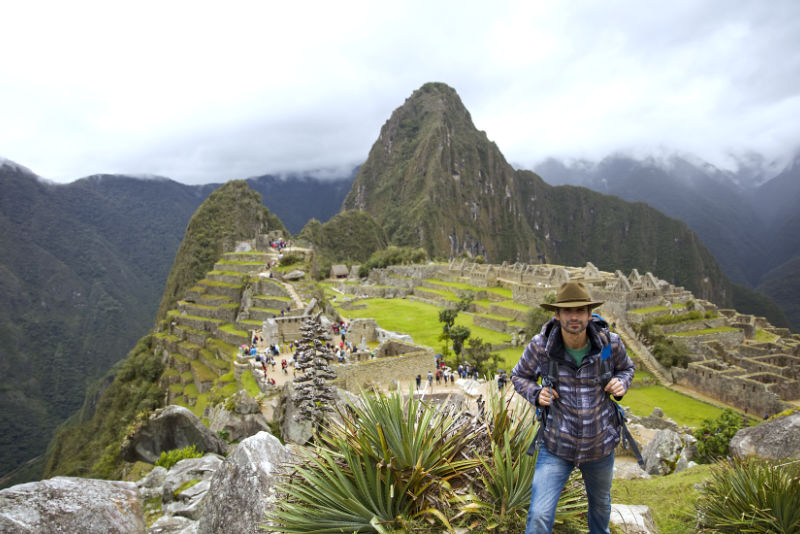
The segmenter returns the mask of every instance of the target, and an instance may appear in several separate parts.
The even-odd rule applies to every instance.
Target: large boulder
[[[259,526],[265,521],[264,514],[273,508],[275,500],[275,487],[284,471],[282,465],[291,460],[292,456],[277,438],[266,432],[261,432],[240,443],[213,476],[210,482],[210,489],[205,499],[198,526],[198,533],[260,533]]]
[[[209,481],[222,464],[223,460],[220,456],[213,454],[208,454],[203,457],[186,459],[179,461],[169,470],[163,482],[161,495],[162,499],[162,506],[166,514],[176,516],[182,516],[192,519],[198,519],[202,500],[209,487]],[[191,487],[185,487],[191,483]]]
[[[219,404],[213,408],[209,417],[209,429],[216,433],[222,431],[227,432],[227,439],[231,441],[240,441],[261,431],[270,431],[269,424],[261,412],[261,406],[257,399],[250,397],[245,391],[241,391],[233,397],[231,406]]]
[[[146,420],[139,427],[134,433],[126,438],[121,447],[121,455],[124,460],[132,462],[139,461],[154,463],[159,459],[161,452],[182,448],[193,445],[201,452],[208,452],[225,455],[227,451],[227,443],[203,424],[201,420],[185,407],[174,405],[170,405],[163,409],[157,410]]]
[[[145,533],[145,525],[142,506],[135,483],[129,482],[111,481],[66,477],[57,477],[47,480],[17,485],[0,491],[0,533],[62,533],[102,534]]]
[[[668,429],[662,429],[657,432],[654,437],[642,450],[642,455],[645,462],[645,470],[648,474],[655,475],[665,475],[674,472],[686,444],[678,433]]]
[[[301,416],[298,406],[293,400],[294,392],[294,385],[292,381],[286,382],[281,392],[281,399],[278,416],[281,423],[281,436],[286,443],[293,443],[302,445],[308,442],[311,438],[313,434],[313,429],[311,421]]]
[[[730,443],[730,455],[742,458],[749,456],[754,456],[771,459],[800,458],[800,412],[795,412],[789,415],[764,422],[756,426],[741,429],[735,434]]]

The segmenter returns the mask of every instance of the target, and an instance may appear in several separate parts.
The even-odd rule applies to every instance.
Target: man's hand
[[[541,389],[538,399],[538,404],[541,406],[549,406],[552,402],[552,400],[559,397],[558,392],[551,387],[548,386]]]
[[[620,380],[616,378],[612,378],[607,384],[603,390],[610,393],[616,397],[622,397],[626,393],[626,389]]]

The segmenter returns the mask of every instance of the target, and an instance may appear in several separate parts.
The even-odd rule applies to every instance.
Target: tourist
[[[431,388],[433,383],[433,374],[430,370],[427,374],[427,380],[429,388]]]
[[[419,373],[416,377],[415,382],[416,380],[416,387],[418,391],[421,387],[421,376]]]
[[[581,470],[588,499],[588,526],[591,533],[609,533],[614,450],[620,440],[621,431],[616,404],[610,398],[609,394],[620,400],[630,386],[634,373],[634,365],[618,335],[609,332],[607,322],[592,317],[592,309],[603,303],[592,300],[581,282],[567,282],[559,288],[554,304],[542,303],[541,307],[554,313],[554,318],[547,322],[525,349],[511,376],[515,391],[543,412],[543,429],[528,452],[533,453],[540,442],[532,484],[532,491],[525,534],[551,533],[559,497],[570,474],[575,467]]]

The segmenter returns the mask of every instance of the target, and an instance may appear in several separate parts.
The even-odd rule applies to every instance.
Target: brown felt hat
[[[553,311],[564,308],[572,308],[584,306],[589,306],[590,310],[604,303],[600,301],[593,301],[589,295],[584,285],[580,282],[565,282],[559,289],[557,294],[555,303],[545,303],[539,304],[543,309]]]

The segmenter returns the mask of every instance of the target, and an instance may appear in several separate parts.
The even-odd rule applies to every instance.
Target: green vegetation
[[[612,485],[612,503],[633,505],[645,505],[649,507],[660,534],[696,534],[697,513],[695,507],[700,495],[697,489],[707,481],[710,475],[709,466],[696,466],[667,476],[631,480],[615,479]]]
[[[250,396],[255,398],[260,394],[260,390],[254,377],[253,377],[251,372],[243,372],[241,376],[241,382],[242,386],[245,390]]]
[[[119,444],[124,436],[126,427],[133,422],[138,414],[145,413],[161,406],[164,393],[156,386],[163,369],[160,357],[153,354],[152,336],[145,336],[128,355],[126,359],[116,365],[111,374],[114,378],[100,395],[93,416],[85,422],[67,421],[52,442],[48,451],[48,461],[45,472],[46,478],[58,475],[103,478],[120,478],[122,463],[119,453]]]
[[[778,338],[778,336],[757,328],[754,338],[755,341],[768,343],[771,342],[775,342]]]
[[[732,327],[726,326],[722,326],[724,327],[702,329],[685,332],[680,332],[672,334],[668,334],[671,336],[680,337],[689,337],[712,334],[726,332],[732,332],[739,331],[739,329]]]
[[[630,408],[633,413],[639,416],[645,416],[650,415],[655,407],[661,407],[668,416],[678,424],[693,427],[699,426],[705,419],[716,418],[722,413],[722,409],[660,386],[654,385],[631,388],[620,403]]]
[[[279,230],[285,232],[283,224],[262,203],[261,195],[248,189],[247,182],[235,180],[226,183],[212,193],[200,206],[190,220],[186,230],[186,234],[177,252],[173,266],[168,278],[156,320],[164,319],[168,310],[173,309],[177,300],[185,294],[187,289],[193,286],[206,276],[213,268],[214,264],[222,258],[223,242],[250,238],[259,233],[265,233],[269,230]],[[233,273],[240,277],[241,273]]]
[[[198,458],[203,456],[203,453],[196,449],[195,445],[191,445],[180,449],[174,449],[167,451],[162,451],[158,460],[156,461],[155,466],[161,466],[168,470],[181,460],[191,458]]]
[[[390,265],[395,265],[421,263],[427,261],[428,257],[424,249],[414,249],[407,247],[391,246],[385,249],[375,251],[364,264],[362,264],[359,270],[359,276],[366,277],[370,270],[377,268],[384,268]]]
[[[728,461],[717,465],[711,471],[711,481],[703,487],[698,504],[701,526],[714,532],[727,533],[738,533],[742,532],[787,534],[800,532],[800,492],[797,485],[800,480],[800,463],[794,461],[777,463],[754,459]]]
[[[727,457],[729,453],[729,445],[736,432],[749,425],[746,418],[735,413],[731,409],[727,409],[715,419],[705,419],[692,433],[697,440],[697,456],[699,462],[710,462]]]
[[[661,305],[648,307],[644,308],[639,308],[628,310],[628,313],[643,314],[649,314],[659,312],[669,312],[670,310],[681,309],[687,308],[684,303],[678,303],[669,307]]]

